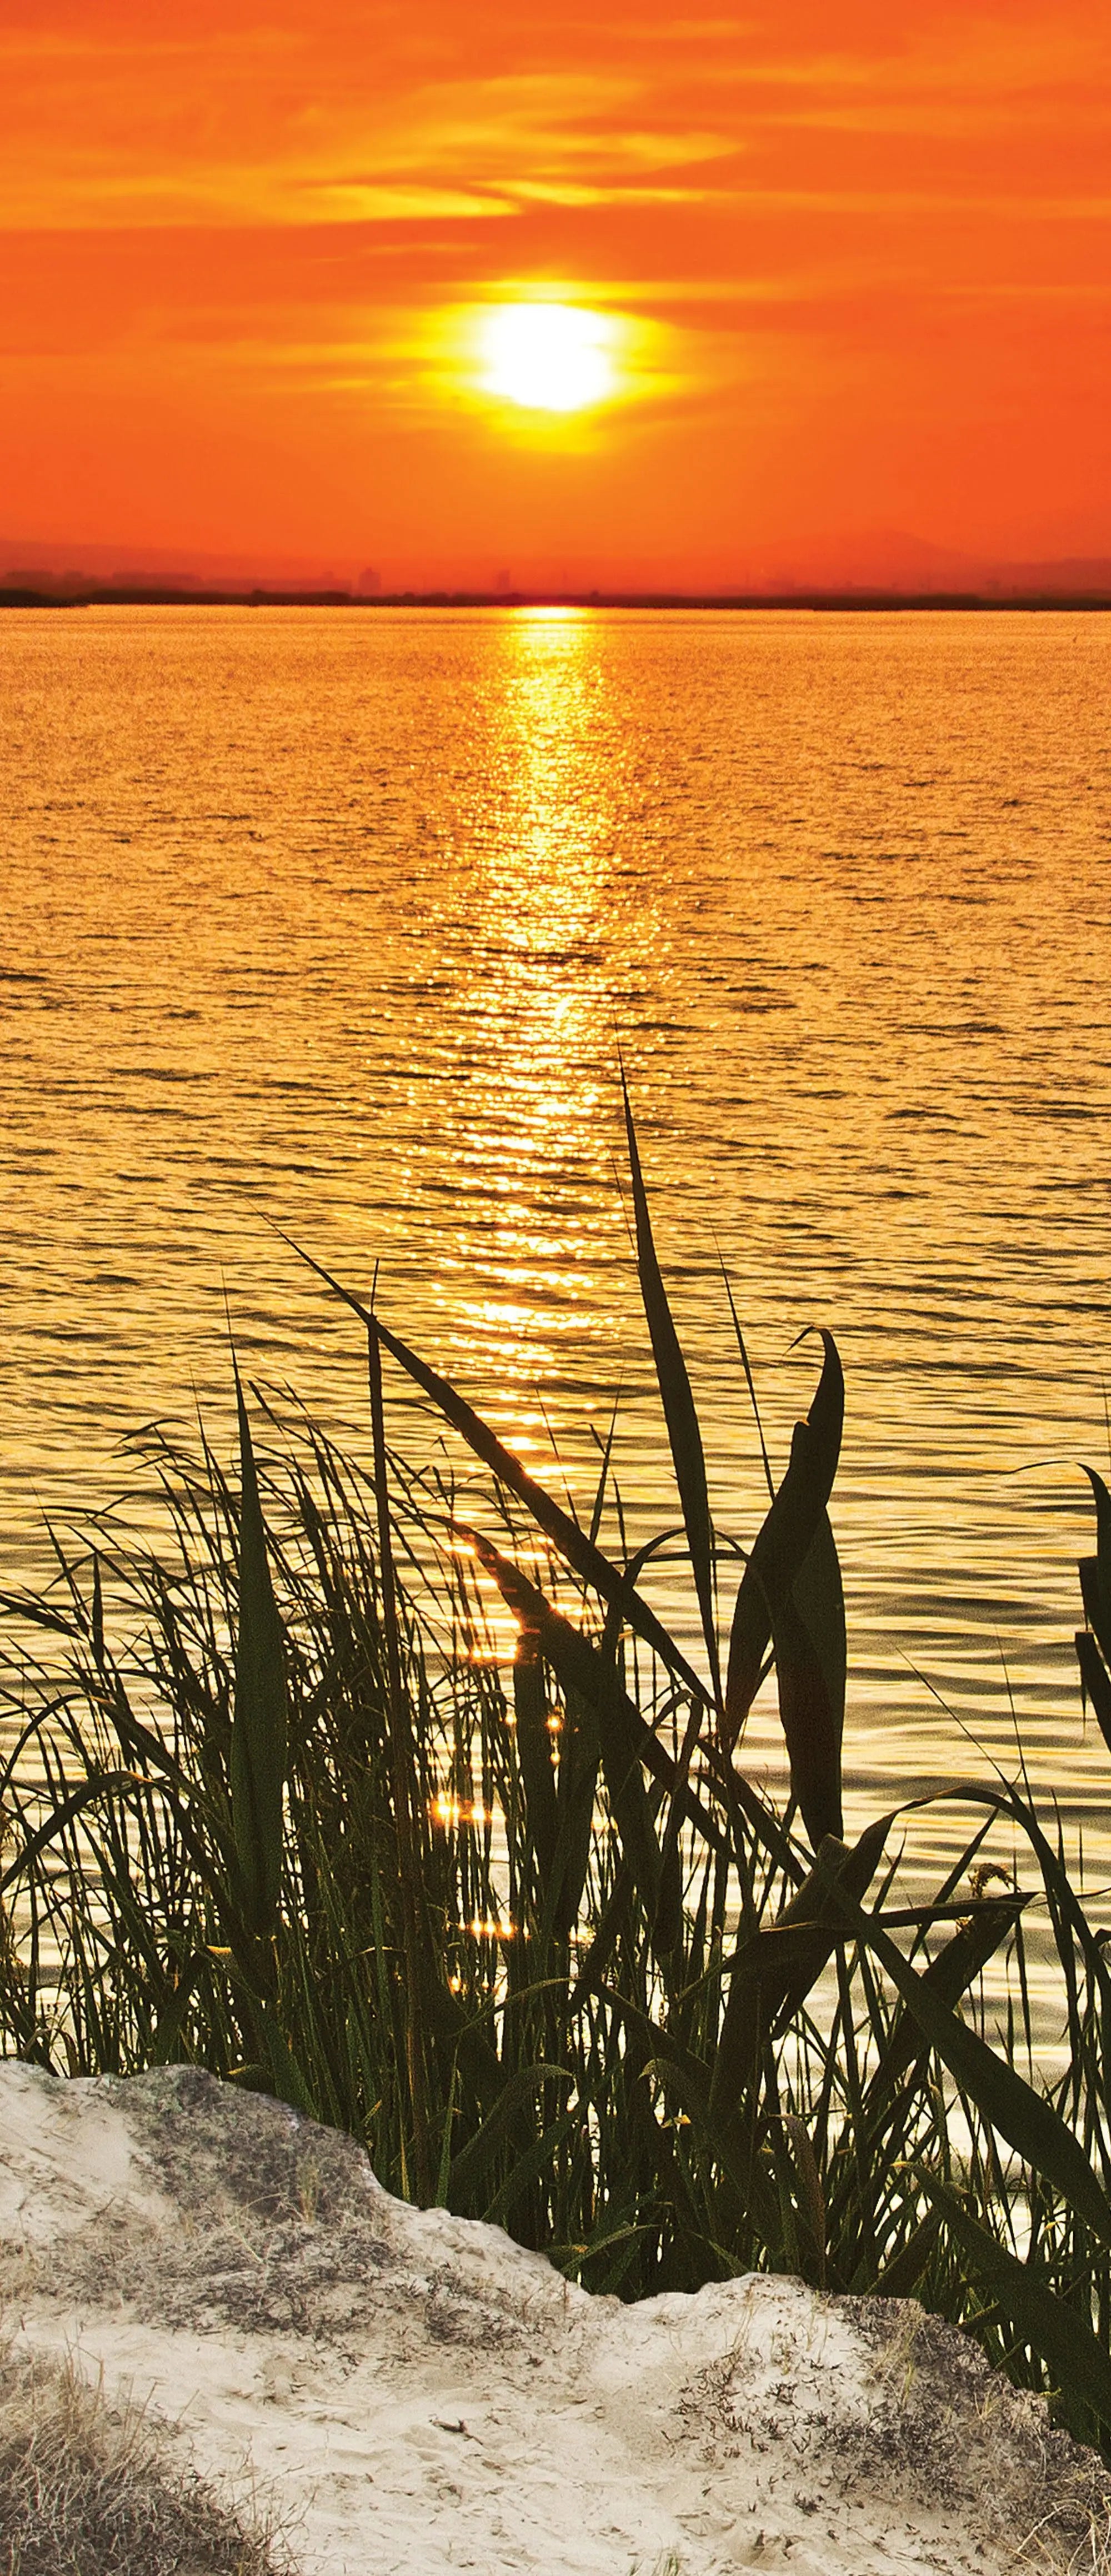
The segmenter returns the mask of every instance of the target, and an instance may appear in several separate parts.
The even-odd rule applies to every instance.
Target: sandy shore
[[[17,2350],[73,2356],[80,2371],[162,2420],[172,2456],[276,2509],[302,2576],[427,2576],[439,2569],[522,2576],[717,2576],[748,2567],[812,2576],[905,2576],[912,2570],[991,2576],[1022,2566],[1092,2566],[1091,2517],[1104,2483],[1095,2463],[1048,2430],[1044,2408],[989,2375],[976,2349],[907,2302],[825,2300],[791,2279],[749,2278],[629,2307],[579,2291],[496,2229],[394,2201],[351,2141],[188,2069],[130,2081],[61,2082],[9,2061],[0,2066],[0,2276],[6,2331]]]

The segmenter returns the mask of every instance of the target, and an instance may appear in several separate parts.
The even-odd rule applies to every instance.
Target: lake
[[[1111,1759],[1080,1707],[1070,1646],[1092,1516],[1078,1460],[1108,1465],[1111,1035],[1111,619],[1091,614],[95,609],[0,618],[5,910],[1,974],[5,1259],[0,1580],[25,1580],[46,1568],[42,1512],[64,1519],[125,1486],[118,1441],[156,1415],[230,1434],[225,1290],[244,1364],[366,1443],[360,1337],[272,1230],[275,1221],[364,1295],[376,1269],[383,1315],[460,1384],[534,1467],[588,1497],[594,1450],[621,1387],[617,1469],[635,1538],[674,1519],[624,1214],[618,1049],[630,1075],[662,1262],[700,1403],[718,1520],[744,1541],[760,1516],[759,1457],[720,1274],[726,1264],[751,1348],[775,1463],[815,1380],[814,1323],[836,1332],[849,1382],[845,1451],[833,1508],[849,1599],[851,1805],[1013,1760],[1015,1714],[1035,1772],[1105,1855]],[[417,1452],[430,1435],[394,1388],[394,1435]],[[780,1761],[774,1722],[757,1722],[750,1756],[759,1775]]]

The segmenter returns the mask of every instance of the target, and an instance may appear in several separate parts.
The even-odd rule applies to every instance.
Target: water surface
[[[588,1490],[590,1437],[623,1387],[618,1466],[635,1536],[671,1518],[621,1196],[617,1046],[632,1079],[661,1252],[703,1413],[718,1518],[745,1539],[759,1514],[760,1465],[719,1279],[724,1259],[751,1343],[777,1464],[816,1373],[805,1325],[835,1329],[849,1379],[846,1445],[834,1512],[848,1588],[851,1666],[848,1762],[859,1809],[880,1779],[903,1786],[1013,1760],[1012,1701],[1037,1770],[1102,1842],[1111,1760],[1082,1723],[1070,1652],[1088,1513],[1078,1459],[1107,1463],[1111,620],[1091,615],[476,613],[97,609],[2,618],[4,1350],[0,1547],[6,1580],[43,1566],[40,1515],[102,1502],[121,1482],[118,1439],[156,1414],[228,1429],[225,1291],[251,1372],[294,1385],[331,1425],[363,1421],[360,1342],[267,1225],[272,1217],[364,1293],[379,1261],[382,1312],[462,1384],[536,1468]],[[754,1762],[777,1759],[772,1725],[756,1728]],[[426,1437],[397,1407],[398,1437]]]

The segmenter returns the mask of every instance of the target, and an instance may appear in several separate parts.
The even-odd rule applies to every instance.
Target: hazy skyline
[[[986,563],[1110,555],[1107,106],[1111,55],[1105,12],[1085,0],[969,15],[931,6],[793,5],[698,18],[648,7],[540,11],[524,26],[507,5],[313,6],[306,0],[194,0],[189,9],[123,0],[1,5],[4,522],[11,541],[376,567],[385,584],[531,582],[712,587],[781,576],[889,578],[894,546]],[[491,316],[557,302],[579,316],[605,358],[576,408],[532,406],[490,340]]]

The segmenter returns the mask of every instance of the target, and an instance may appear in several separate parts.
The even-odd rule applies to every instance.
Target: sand
[[[79,2372],[163,2425],[173,2458],[276,2512],[300,2576],[430,2576],[440,2570],[520,2576],[711,2576],[748,2568],[810,2576],[905,2576],[912,2570],[991,2576],[1022,2567],[1094,2566],[1107,2522],[1099,2464],[1049,2429],[1045,2408],[989,2373],[976,2347],[908,2302],[827,2300],[792,2279],[756,2276],[629,2306],[583,2293],[495,2228],[402,2204],[383,2191],[354,2142],[189,2068],[129,2080],[61,2081],[9,2060],[0,2065],[0,2284],[5,2330],[17,2352],[71,2357]]]

